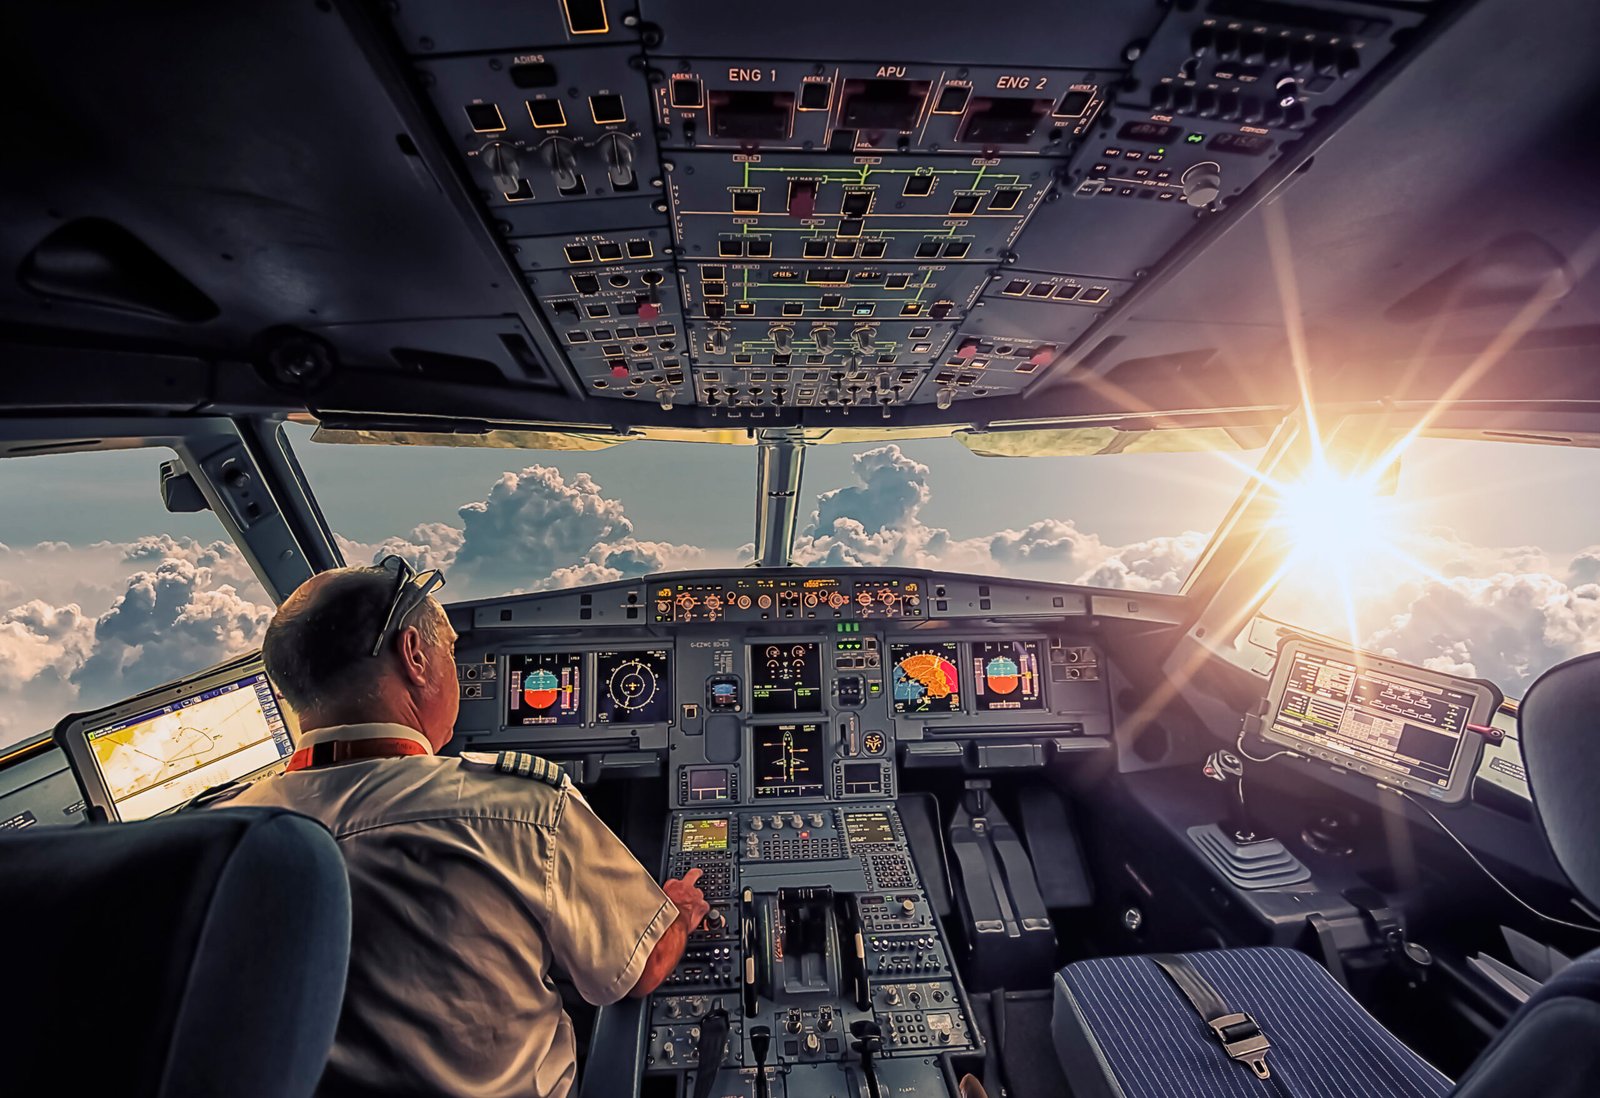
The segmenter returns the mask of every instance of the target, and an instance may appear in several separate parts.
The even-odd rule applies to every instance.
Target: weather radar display
[[[579,653],[518,653],[509,656],[507,672],[509,680],[507,726],[530,726],[545,725],[568,726],[581,724],[583,711],[583,655]]]
[[[666,722],[672,717],[669,684],[669,653],[665,650],[638,650],[596,653],[596,721],[602,723],[648,724]]]
[[[1034,710],[1043,708],[1040,680],[1040,646],[1038,641],[997,641],[993,642],[975,642],[972,646],[972,659],[974,671],[975,699],[981,711]]]
[[[957,644],[951,643],[890,645],[893,670],[893,703],[896,714],[915,715],[956,712],[961,707]]]

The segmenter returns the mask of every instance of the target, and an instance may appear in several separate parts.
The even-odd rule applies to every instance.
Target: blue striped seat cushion
[[[1284,1092],[1272,1081],[1259,1081],[1245,1065],[1232,1061],[1170,979],[1145,956],[1092,959],[1067,965],[1055,978],[1054,1030],[1057,1048],[1077,1098],[1105,1095],[1128,1098],[1273,1098]],[[1432,1098],[1448,1093],[1452,1083],[1393,1036],[1307,955],[1270,946],[1184,954],[1233,1009],[1251,1014],[1270,1040],[1269,1068],[1293,1098]]]

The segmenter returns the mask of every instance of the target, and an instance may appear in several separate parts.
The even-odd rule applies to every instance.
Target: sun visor
[[[1051,428],[997,431],[958,431],[955,437],[973,453],[986,457],[1040,457],[1091,456],[1130,453],[1166,453],[1211,451],[1236,452],[1256,449],[1265,445],[1275,425],[1255,426],[1171,428],[1130,431],[1112,427]]]

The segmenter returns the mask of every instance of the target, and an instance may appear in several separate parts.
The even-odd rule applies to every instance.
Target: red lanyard
[[[297,750],[291,757],[285,770],[291,772],[356,760],[429,754],[428,748],[414,740],[397,737],[360,739],[344,741],[323,741]]]

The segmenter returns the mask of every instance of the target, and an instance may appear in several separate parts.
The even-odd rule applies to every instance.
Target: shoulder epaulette
[[[559,789],[568,784],[567,776],[559,765],[530,752],[508,751],[493,752],[462,752],[459,757],[463,766],[477,770],[488,770],[538,781]]]

